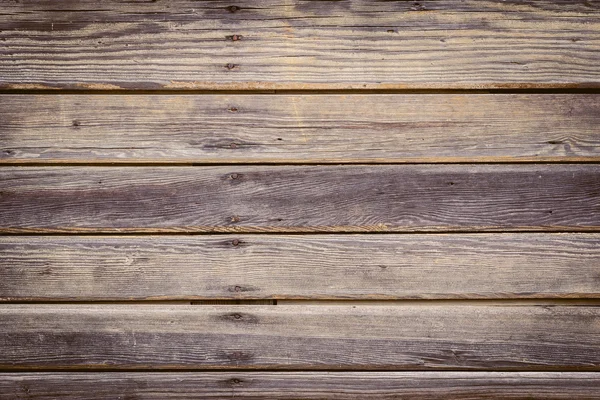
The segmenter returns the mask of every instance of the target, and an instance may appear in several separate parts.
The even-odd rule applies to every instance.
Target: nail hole
[[[422,11],[426,10],[426,7],[421,4],[417,2],[415,2],[411,8],[411,10],[416,11]]]
[[[232,107],[228,108],[228,111],[233,112],[237,112],[238,110],[238,108],[236,107]]]
[[[226,36],[226,39],[233,41],[238,41],[242,40],[243,36],[241,35],[233,34],[235,35]]]
[[[238,179],[239,175],[236,173],[234,173],[230,175],[230,178],[233,180]]]
[[[232,241],[232,245],[234,246],[238,246],[240,243],[241,242],[237,239],[235,239]],[[235,287],[236,291],[239,291],[239,286],[237,286]]]
[[[232,6],[228,6],[227,9],[228,11],[232,13],[236,12],[240,10],[240,7],[233,5]]]
[[[234,149],[238,148],[238,144],[234,142],[232,143],[231,143],[229,147],[233,149]]]
[[[237,65],[230,63],[229,63],[225,65],[225,68],[229,70],[231,70],[237,67]]]
[[[81,125],[81,122],[77,120],[73,120],[72,122],[72,126],[73,126],[77,127]]]

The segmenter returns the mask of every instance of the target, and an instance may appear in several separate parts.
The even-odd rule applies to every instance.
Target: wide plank
[[[548,234],[501,234],[327,235],[231,235],[203,236],[0,236],[0,301],[189,300],[225,299],[427,299],[562,298],[600,298],[600,236],[596,234]]]
[[[0,163],[324,163],[485,162],[600,161],[600,96],[591,94],[446,94],[356,95],[57,95],[0,95]]]
[[[364,0],[318,1],[252,0],[200,2],[189,0],[116,2],[36,0],[2,0],[0,19],[0,89],[89,89],[94,90],[139,89],[211,90],[278,89],[398,89],[600,87],[600,7],[596,1],[546,0],[529,1],[469,0],[372,1]]]
[[[398,399],[440,399],[472,400],[478,398],[505,400],[510,399],[536,399],[545,400],[598,399],[600,391],[600,374],[591,372],[429,372],[205,372],[178,372],[164,373],[122,372],[70,373],[66,372],[44,373],[0,373],[0,392],[7,398],[39,400],[61,399],[74,400],[136,399],[141,400],[157,399],[198,399],[221,400],[236,398],[249,400],[276,399],[284,400],[363,399],[385,400]]]
[[[0,366],[3,370],[62,369],[112,370],[143,369],[221,369],[394,370],[469,369],[490,370],[565,370],[600,371],[600,308],[592,306],[519,306],[459,305],[278,305],[270,306],[116,305],[28,305],[0,304]]]
[[[477,165],[229,166],[223,167],[5,167],[0,169],[0,233],[59,232],[350,232],[475,231],[549,231],[598,230],[600,226],[600,164],[571,164]]]

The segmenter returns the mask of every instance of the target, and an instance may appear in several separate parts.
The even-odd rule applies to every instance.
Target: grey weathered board
[[[510,94],[350,95],[84,95],[0,95],[0,163],[316,163],[488,162],[523,161],[600,161],[600,97],[596,95],[546,94]]]
[[[64,369],[112,370],[129,369],[212,369],[407,370],[454,369],[505,370],[565,370],[600,371],[600,307],[579,306],[399,305],[386,306],[368,305],[239,306],[131,305],[11,305],[0,305],[0,368],[4,370],[43,369],[59,370]]]
[[[229,235],[207,236],[52,236],[0,237],[0,301],[49,301],[221,299],[436,299],[533,298],[600,298],[600,234],[503,233],[498,234],[330,235]]]
[[[5,167],[0,169],[0,232],[313,232],[326,231],[335,232],[486,231],[513,231],[534,230],[551,231],[600,230],[600,165],[566,164],[500,165],[270,166],[188,167],[141,167],[137,168],[91,167]]]
[[[471,0],[371,1],[366,0],[322,1],[243,0],[202,2],[183,0],[132,2],[104,1],[2,0],[0,19],[0,89],[37,89],[58,88],[81,89],[332,89],[365,88],[401,89],[412,88],[547,88],[600,87],[600,7],[596,1],[546,0],[529,1]]]
[[[58,398],[68,400],[135,399],[139,400],[204,399],[209,400],[242,399],[248,400],[277,399],[283,400],[364,399],[382,400],[401,399],[453,399],[457,400],[490,399],[538,399],[548,400],[597,399],[600,395],[600,374],[586,372],[430,372],[200,372],[145,373],[141,372],[97,372],[92,374],[63,372],[47,373],[20,373],[0,374],[0,392],[9,399],[53,400]]]

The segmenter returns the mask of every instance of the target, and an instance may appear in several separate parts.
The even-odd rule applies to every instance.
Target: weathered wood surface
[[[600,95],[517,94],[474,95],[470,94],[422,95],[189,95],[163,96],[158,95],[118,96],[82,95],[0,95],[0,163],[234,163],[373,162],[384,163],[423,162],[600,161]]]
[[[247,400],[276,399],[302,400],[343,399],[372,399],[376,400],[407,399],[447,399],[470,400],[481,398],[502,400],[507,399],[598,399],[600,395],[600,378],[599,373],[531,372],[431,372],[246,372],[224,373],[212,372],[150,373],[130,372],[112,373],[100,372],[91,374],[79,373],[20,373],[0,374],[0,397],[10,399],[30,399],[34,400],[55,399],[99,400],[112,399],[207,399],[214,400],[238,398]]]
[[[372,2],[367,0],[290,2],[279,0],[253,0],[200,2],[184,0],[138,2],[27,0],[18,1],[3,0],[0,18],[0,89],[37,89],[58,88],[81,89],[238,89],[459,88],[481,88],[600,87],[600,6],[597,1],[533,0],[437,0]]]
[[[406,299],[555,298],[600,298],[600,236],[596,234],[516,234],[326,235],[144,236],[90,237],[54,236],[0,237],[0,301],[46,301],[222,299]]]
[[[600,371],[600,308],[583,306],[468,306],[464,305],[320,306],[249,306],[121,305],[11,305],[0,305],[0,368],[7,370],[40,369],[181,369],[236,369],[385,370],[470,369],[493,370],[565,370]]]
[[[292,166],[156,167],[123,168],[103,167],[7,167],[0,169],[0,232],[315,232],[322,231],[369,232],[535,230],[555,231],[578,230],[598,230],[600,226],[600,165],[574,164],[501,165],[395,165],[361,166]]]

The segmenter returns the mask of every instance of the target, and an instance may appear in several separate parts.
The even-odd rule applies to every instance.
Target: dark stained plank
[[[598,399],[600,391],[600,377],[598,373],[538,372],[432,372],[215,372],[145,373],[135,372],[107,373],[20,373],[0,374],[0,390],[7,398],[40,400],[51,399],[103,400],[108,399],[197,399],[222,400],[236,398],[249,400],[274,399],[288,400],[359,399],[389,400],[394,399],[445,399],[470,400],[479,398],[494,399],[554,399]]]
[[[600,164],[547,164],[501,165],[401,165],[353,166],[259,166],[196,167],[5,167],[0,169],[0,233],[28,232],[289,232],[370,232],[538,230],[548,231],[598,230],[600,226]]]
[[[266,235],[170,236],[95,236],[91,237],[53,236],[0,237],[0,301],[20,301],[165,300],[240,299],[431,299],[540,298],[600,298],[600,234],[536,234],[518,233],[512,234],[343,235]]]
[[[219,306],[167,305],[11,305],[0,305],[0,368],[5,370],[62,369],[114,370],[129,369],[217,369],[396,370],[465,369],[496,370],[565,370],[600,371],[600,307],[572,306],[402,305]]]
[[[476,95],[472,94],[420,95],[170,95],[109,96],[95,95],[0,95],[0,163],[232,163],[375,162],[382,163],[423,162],[600,161],[600,95],[516,94]]]
[[[200,2],[187,0],[118,2],[35,0],[3,0],[0,18],[0,89],[40,89],[57,88],[80,89],[329,89],[368,88],[391,89],[450,88],[489,88],[600,87],[600,7],[596,1],[548,0],[437,0],[372,2],[367,0],[321,1],[252,0]]]

